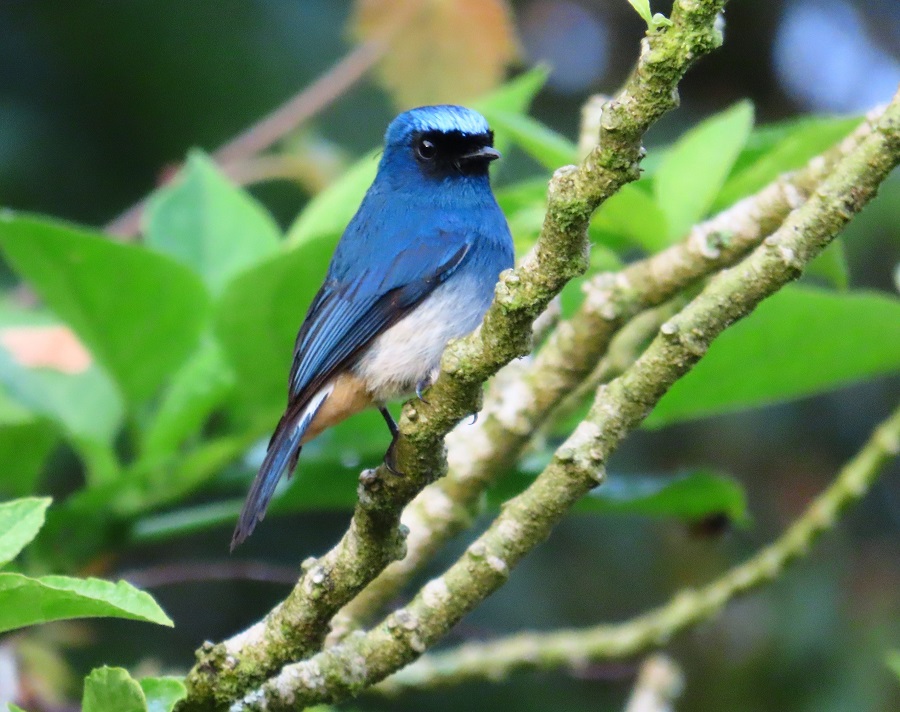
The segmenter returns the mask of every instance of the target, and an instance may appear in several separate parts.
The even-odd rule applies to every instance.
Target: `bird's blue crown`
[[[489,133],[490,128],[485,118],[476,111],[457,105],[436,105],[415,108],[400,114],[388,126],[385,137],[386,145],[402,143],[413,133],[422,133],[435,131],[443,133],[458,132],[464,135],[476,136]]]

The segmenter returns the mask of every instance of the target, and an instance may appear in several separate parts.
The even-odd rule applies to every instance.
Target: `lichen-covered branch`
[[[523,556],[542,541],[578,499],[603,480],[604,466],[623,438],[640,424],[671,385],[686,373],[706,352],[711,342],[729,326],[752,311],[761,301],[791,281],[836,237],[847,222],[874,196],[881,183],[900,160],[900,94],[885,111],[871,135],[840,163],[803,206],[792,213],[784,224],[738,265],[717,275],[684,310],[661,326],[660,332],[638,361],[621,376],[600,387],[589,414],[555,453],[550,463],[526,490],[508,502],[492,524],[443,575],[429,582],[411,601],[370,631],[351,633],[343,641],[299,663],[292,664],[234,705],[233,710],[296,710],[315,703],[335,701],[354,695],[412,662],[437,641],[467,613],[502,585]]]
[[[819,536],[835,527],[842,512],[862,498],[890,460],[900,454],[900,413],[899,409],[878,427],[863,448],[841,471],[836,479],[777,540],[708,585],[679,593],[663,606],[620,624],[602,625],[586,629],[513,635],[493,642],[466,644],[447,652],[427,655],[382,683],[375,690],[389,695],[412,689],[431,689],[477,679],[497,681],[518,670],[578,669],[603,660],[627,658],[665,644],[676,634],[719,613],[729,601],[775,579],[792,562],[806,555]]]
[[[673,26],[662,32],[649,33],[632,77],[607,110],[598,147],[578,166],[558,170],[549,184],[547,216],[533,256],[519,267],[503,275],[481,329],[450,347],[443,357],[441,376],[430,392],[428,403],[407,403],[400,424],[401,436],[396,443],[396,460],[405,477],[390,476],[383,467],[361,475],[360,497],[349,529],[338,545],[324,556],[306,563],[302,577],[288,599],[252,628],[221,645],[206,644],[197,654],[197,663],[187,677],[188,697],[177,706],[180,711],[220,708],[288,662],[303,658],[321,648],[330,618],[391,562],[404,554],[399,515],[415,494],[446,472],[444,437],[465,416],[479,410],[483,383],[506,364],[530,350],[532,323],[571,278],[583,273],[587,265],[587,224],[595,208],[624,184],[638,178],[642,136],[652,123],[677,103],[677,83],[692,63],[719,45],[722,39],[713,22],[725,0],[678,0],[673,11]]]
[[[562,402],[584,383],[606,353],[615,334],[638,313],[661,304],[716,271],[733,264],[784,222],[791,211],[801,206],[838,161],[854,150],[873,130],[884,108],[871,112],[858,129],[832,149],[810,161],[805,168],[783,177],[698,226],[682,241],[657,254],[634,263],[619,272],[599,275],[589,283],[583,307],[570,319],[559,324],[536,357],[512,362],[497,376],[475,426],[458,428],[447,437],[449,475],[422,492],[403,513],[409,532],[406,557],[393,563],[342,610],[332,623],[336,640],[377,613],[445,542],[467,526],[481,495],[497,474],[506,471],[538,429]]]

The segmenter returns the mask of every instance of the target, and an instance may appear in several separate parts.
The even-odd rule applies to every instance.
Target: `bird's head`
[[[412,171],[425,178],[441,180],[461,176],[487,176],[489,163],[501,156],[493,146],[493,134],[483,116],[472,110],[457,105],[437,105],[416,108],[402,113],[391,122],[385,136],[384,163],[398,168],[406,173]]]

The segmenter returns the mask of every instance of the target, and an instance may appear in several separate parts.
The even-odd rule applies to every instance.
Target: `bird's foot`
[[[396,454],[396,445],[398,441],[398,437],[394,437],[385,454],[384,459],[384,465],[392,475],[403,477],[405,475],[398,468]]]
[[[415,389],[415,393],[419,400],[427,405],[430,405],[429,401],[423,396],[424,391],[428,390],[433,384],[433,378],[429,376],[417,382]]]

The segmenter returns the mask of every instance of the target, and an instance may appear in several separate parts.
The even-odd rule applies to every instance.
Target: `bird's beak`
[[[465,161],[472,161],[477,160],[492,161],[501,158],[501,153],[491,146],[484,146],[474,151],[464,155],[460,156],[460,160]]]

